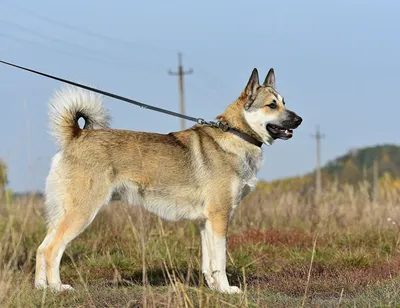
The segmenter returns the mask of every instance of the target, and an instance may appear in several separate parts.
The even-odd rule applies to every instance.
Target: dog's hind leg
[[[36,257],[35,281],[35,287],[39,289],[42,289],[47,287],[46,266],[46,262],[44,253],[44,249],[53,238],[55,233],[55,229],[53,228],[49,228],[45,238],[37,250]]]
[[[83,231],[93,220],[100,209],[104,204],[108,203],[111,197],[111,192],[106,185],[96,185],[89,188],[77,183],[76,189],[69,192],[68,197],[69,203],[64,207],[65,211],[61,217],[58,217],[56,221],[49,230],[48,234],[38,250],[40,257],[37,262],[36,287],[42,287],[44,283],[43,265],[45,268],[48,286],[55,291],[72,290],[71,286],[62,284],[61,282],[59,270],[61,258],[67,245]],[[79,199],[76,197],[79,193]]]
[[[77,208],[76,210],[66,213],[55,230],[51,239],[44,248],[44,254],[46,265],[47,279],[49,287],[57,291],[69,290],[73,287],[61,283],[59,269],[62,256],[67,245],[83,231],[91,222],[94,218],[97,211],[88,215],[83,215]]]
[[[46,247],[53,238],[56,230],[55,229],[59,217],[64,211],[61,204],[62,197],[60,195],[60,180],[60,176],[58,172],[56,172],[62,157],[61,153],[57,153],[53,158],[49,174],[46,181],[45,194],[46,196],[45,201],[46,215],[49,222],[49,227],[45,238],[38,248],[36,255],[35,284],[35,288],[42,289],[47,287],[46,266],[44,251]]]

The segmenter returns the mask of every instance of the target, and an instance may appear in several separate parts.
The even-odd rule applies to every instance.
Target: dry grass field
[[[61,275],[64,282],[75,286],[76,292],[55,294],[50,291],[38,291],[33,288],[33,281],[36,249],[45,235],[45,226],[42,214],[44,200],[32,198],[20,199],[0,203],[0,307],[302,307],[394,307],[400,305],[400,189],[382,186],[379,202],[372,202],[366,185],[355,187],[332,185],[325,188],[320,202],[315,203],[312,195],[293,192],[267,191],[260,187],[239,206],[230,225],[228,247],[228,277],[232,283],[241,287],[244,293],[240,295],[224,295],[208,290],[201,274],[201,255],[199,235],[195,224],[191,222],[169,223],[140,209],[116,202],[103,209],[89,228],[69,245],[61,263]]]

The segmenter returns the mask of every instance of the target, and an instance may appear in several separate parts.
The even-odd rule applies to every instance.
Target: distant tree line
[[[376,146],[363,148],[352,150],[346,154],[336,158],[325,165],[321,170],[322,186],[326,186],[333,183],[357,185],[361,182],[369,182],[372,190],[374,176],[377,181],[384,182],[386,186],[390,182],[393,187],[400,188],[400,146],[396,145],[378,145]],[[275,190],[279,192],[296,190],[301,193],[306,193],[312,191],[315,187],[315,171],[300,176],[296,176],[268,182],[260,181],[259,188],[266,192],[272,192]],[[374,163],[376,166],[376,177],[374,174]]]

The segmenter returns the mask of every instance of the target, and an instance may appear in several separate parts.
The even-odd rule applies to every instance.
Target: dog
[[[176,221],[184,219],[198,221],[202,252],[202,271],[209,288],[224,293],[242,293],[239,287],[229,285],[226,273],[226,240],[229,221],[236,207],[254,188],[257,181],[256,176],[263,163],[261,144],[271,145],[276,139],[288,140],[293,136],[293,131],[302,123],[302,118],[286,107],[284,99],[275,88],[275,74],[272,67],[261,85],[256,67],[241,94],[217,119],[228,130],[198,123],[186,130],[164,134],[113,129],[109,127],[110,115],[102,105],[101,96],[88,91],[72,87],[59,89],[50,101],[49,114],[51,132],[60,148],[52,160],[45,187],[45,209],[48,231],[36,254],[35,286],[40,289],[48,287],[55,291],[74,290],[70,285],[62,284],[59,271],[60,262],[66,246],[91,223],[101,208],[109,202],[114,192],[118,192],[127,203],[143,207],[167,220]],[[81,117],[86,121],[83,128],[77,123]]]

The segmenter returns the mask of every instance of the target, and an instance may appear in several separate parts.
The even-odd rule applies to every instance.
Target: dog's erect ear
[[[245,92],[247,96],[247,100],[245,105],[245,109],[247,109],[250,107],[254,100],[256,96],[257,90],[259,87],[260,86],[259,81],[259,77],[258,72],[256,68],[254,68],[245,89]]]
[[[274,69],[272,68],[271,68],[268,73],[263,84],[272,88],[275,89],[275,85],[276,85]]]

